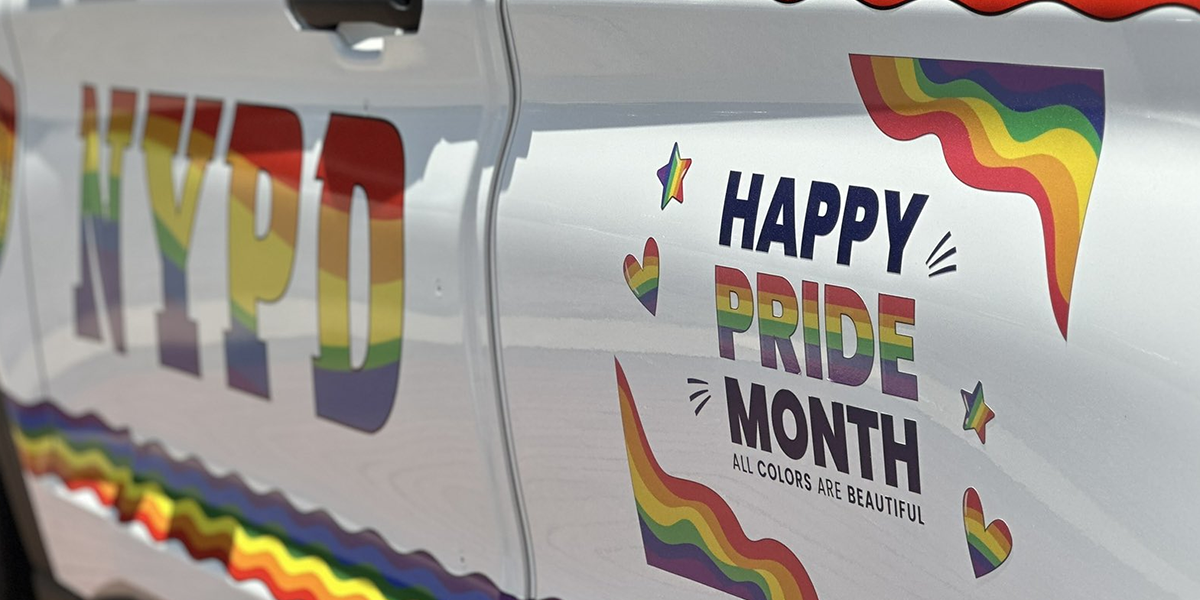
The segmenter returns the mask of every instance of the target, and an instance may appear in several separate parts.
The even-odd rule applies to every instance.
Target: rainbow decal
[[[825,318],[829,380],[851,386],[861,386],[868,378],[873,367],[875,341],[871,318],[864,303],[857,293],[848,288],[832,285],[825,285]],[[848,358],[844,353],[843,328],[843,315],[853,320],[855,345],[852,353]]]
[[[918,381],[915,375],[900,371],[899,360],[914,361],[913,337],[897,333],[897,324],[905,324],[911,326],[915,324],[915,300],[908,298],[881,294],[879,298],[879,343],[882,389],[883,393],[902,398],[918,400]]]
[[[314,392],[318,416],[370,433],[381,428],[390,416],[396,396],[400,366],[404,296],[404,150],[399,132],[388,121],[334,114],[329,122],[317,175],[325,182],[320,208],[318,297],[320,355],[313,360]],[[361,366],[352,365],[350,345],[349,250],[352,193],[355,186],[362,186],[367,198],[369,245],[369,325],[366,355]]]
[[[673,477],[664,472],[656,460],[647,439],[627,380],[619,361],[615,363],[624,434],[645,553],[649,565],[746,600],[812,600],[818,597],[803,565],[786,546],[774,539],[749,540],[730,508],[718,494],[698,483]]]
[[[673,199],[680,203],[684,202],[683,189],[683,180],[692,163],[692,159],[681,158],[678,143],[675,142],[669,162],[657,171],[657,175],[662,186],[661,209],[664,211],[669,202]]]
[[[799,307],[794,288],[785,278],[773,275],[758,273],[757,280],[760,343],[761,364],[765,367],[776,369],[777,365],[776,348],[782,361],[786,372],[800,374],[800,366],[791,339],[798,327],[800,319]],[[778,305],[780,316],[774,315]]]
[[[1007,560],[1011,553],[1013,545],[1012,535],[1005,521],[997,519],[985,527],[985,521],[982,504],[978,492],[973,488],[968,488],[965,493],[963,502],[964,520],[969,553],[976,579],[992,572]]]
[[[715,270],[716,289],[715,293],[719,349],[721,357],[732,360],[736,359],[733,337],[734,333],[747,331],[753,322],[754,316],[753,294],[747,276],[738,269],[716,265]]]
[[[963,431],[975,431],[980,442],[986,444],[986,424],[996,417],[995,413],[986,403],[982,382],[978,382],[973,391],[961,390],[961,394],[965,408]]]
[[[288,109],[254,105],[238,105],[227,156],[231,170],[228,237],[231,326],[225,333],[225,345],[228,386],[264,398],[270,398],[270,391],[266,344],[258,336],[258,303],[278,301],[287,289],[293,267],[298,220],[299,177],[303,152],[303,141],[299,117]],[[271,213],[268,233],[261,239],[255,233],[255,209],[258,174],[264,170],[270,177],[271,197]]]
[[[156,541],[178,540],[194,560],[217,560],[236,581],[260,580],[278,600],[491,600],[512,599],[483,575],[451,575],[434,557],[422,552],[400,553],[373,531],[345,532],[326,512],[300,512],[279,491],[263,495],[252,491],[237,474],[216,477],[194,458],[179,462],[157,444],[135,444],[127,430],[112,428],[96,416],[71,417],[49,402],[28,406],[7,400],[12,433],[24,470],[38,478],[56,478],[73,490],[89,490],[123,522],[140,522]]]
[[[623,271],[628,286],[638,300],[652,315],[656,315],[659,281],[660,256],[656,240],[652,238],[648,238],[644,246],[642,262],[640,264],[635,256],[627,255],[624,260]]]
[[[188,300],[186,268],[200,190],[207,166],[214,152],[216,134],[222,108],[221,102],[212,100],[196,100],[188,143],[188,166],[185,174],[182,196],[177,199],[172,171],[172,163],[181,134],[187,103],[183,97],[152,94],[150,98],[143,142],[150,199],[163,269],[164,308],[157,316],[160,359],[161,364],[195,375],[200,374],[197,325],[188,315]]]
[[[75,314],[77,335],[94,340],[102,340],[98,312],[97,297],[91,265],[97,264],[109,329],[116,352],[124,353],[126,348],[121,281],[121,256],[120,229],[121,207],[121,181],[125,151],[131,143],[136,104],[136,91],[112,90],[107,139],[109,148],[108,203],[104,203],[100,170],[101,150],[95,88],[86,84],[83,89],[83,115],[81,132],[84,142],[80,231],[80,284],[75,287]],[[94,250],[97,255],[94,261],[91,255]]]
[[[1003,14],[1027,5],[1038,3],[1049,3],[1062,5],[1095,19],[1110,21],[1120,20],[1160,7],[1174,6],[1189,8],[1200,11],[1200,0],[952,0],[956,4],[976,13],[989,16]],[[914,0],[858,0],[862,4],[876,9],[887,10],[907,4]],[[786,4],[795,4],[803,0],[776,0]]]
[[[0,73],[0,256],[1,258],[8,238],[8,225],[11,212],[11,201],[13,190],[13,179],[17,138],[17,125],[16,120],[17,110],[15,90],[10,80]]]
[[[931,133],[940,139],[949,168],[963,183],[984,190],[1025,194],[1034,200],[1041,216],[1051,305],[1060,331],[1066,338],[1071,292],[1085,215],[1097,168],[1105,122],[1105,96],[1102,70],[876,56],[850,55],[851,66],[862,99],[876,125],[888,136],[905,142]]]
[[[821,355],[821,338],[819,318],[820,311],[819,300],[819,284],[812,281],[802,281],[802,289],[803,335],[807,375],[813,378],[822,379],[823,375]]]

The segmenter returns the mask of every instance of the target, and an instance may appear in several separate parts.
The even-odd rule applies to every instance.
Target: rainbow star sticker
[[[693,160],[680,157],[679,146],[676,141],[669,162],[657,171],[658,178],[662,184],[663,188],[661,203],[661,209],[665,210],[670,200],[675,199],[678,203],[683,203],[683,179]]]
[[[962,397],[966,408],[966,414],[963,424],[963,430],[974,430],[982,443],[986,443],[986,424],[996,416],[994,412],[985,402],[982,382],[978,382],[973,391],[961,390]]]

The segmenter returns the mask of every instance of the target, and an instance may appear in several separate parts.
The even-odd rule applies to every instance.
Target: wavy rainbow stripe
[[[966,184],[984,190],[1025,194],[1034,200],[1041,215],[1051,304],[1061,333],[1066,338],[1070,299],[1084,219],[1097,168],[1105,122],[1103,73],[1099,70],[860,55],[851,55],[850,61],[858,89],[874,122],[888,136],[905,142],[931,133],[940,139],[949,169]]]
[[[803,565],[787,547],[773,539],[749,540],[727,503],[712,490],[695,482],[670,476],[658,464],[648,442],[627,379],[618,360],[615,364],[624,434],[645,553],[649,565],[746,600],[811,600],[818,597]]]
[[[299,511],[279,492],[255,493],[237,474],[216,477],[196,459],[177,460],[156,444],[136,444],[127,430],[112,428],[93,414],[74,418],[48,402],[26,406],[7,399],[12,434],[24,469],[36,477],[56,477],[72,490],[91,490],[104,505],[111,507],[120,522],[141,522],[155,540],[177,539],[195,560],[214,559],[221,562],[230,576],[237,581],[262,581],[277,600],[512,600],[483,575],[452,575],[432,556],[424,552],[400,553],[374,531],[345,532],[327,513]]]
[[[16,110],[17,111],[15,90],[10,80],[0,73],[0,256],[1,258],[8,238],[8,224],[11,211],[11,201],[13,189],[13,178],[17,137]]]
[[[1044,3],[1052,3],[1062,5],[1092,18],[1102,20],[1121,20],[1157,8],[1174,6],[1200,11],[1200,0],[1007,0],[951,0],[956,4],[979,14],[990,16],[1006,13],[1031,4]],[[869,7],[884,10],[896,8],[908,4],[914,0],[857,0],[862,4]],[[796,4],[804,0],[776,0],[785,4]]]

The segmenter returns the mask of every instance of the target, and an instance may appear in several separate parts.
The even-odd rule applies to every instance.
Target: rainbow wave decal
[[[483,575],[451,575],[435,558],[424,552],[400,553],[373,531],[345,532],[326,512],[300,512],[279,492],[260,494],[251,490],[237,474],[215,477],[195,458],[179,461],[155,443],[135,444],[127,430],[112,428],[96,416],[71,417],[49,402],[28,406],[6,400],[12,433],[24,469],[36,477],[56,477],[72,490],[91,490],[104,505],[111,507],[121,522],[141,522],[156,541],[178,540],[195,560],[214,559],[222,563],[233,580],[260,580],[278,600],[391,600],[402,599],[511,600]]]
[[[1200,0],[999,0],[951,0],[956,4],[974,12],[987,16],[1000,15],[1031,4],[1044,3],[1058,4],[1095,19],[1110,21],[1121,20],[1156,8],[1171,7],[1180,7],[1200,11]],[[860,4],[880,10],[888,10],[908,4],[914,0],[859,0]],[[803,0],[776,0],[785,4],[796,4]]]
[[[1051,304],[1060,331],[1066,339],[1070,299],[1084,219],[1097,168],[1105,124],[1104,76],[1100,70],[893,57],[850,55],[851,66],[862,99],[876,125],[888,136],[904,142],[932,133],[940,139],[949,168],[963,183],[986,191],[1023,193],[1033,199],[1041,215]]]
[[[786,546],[774,539],[749,540],[732,510],[718,494],[699,483],[670,476],[658,464],[649,445],[627,380],[619,361],[615,363],[624,433],[645,553],[649,565],[746,600],[812,600],[818,596],[802,564]]]
[[[17,136],[16,113],[16,100],[14,87],[8,78],[0,73],[0,256],[1,258],[8,238],[8,224],[11,211],[11,201],[13,189],[13,177]]]

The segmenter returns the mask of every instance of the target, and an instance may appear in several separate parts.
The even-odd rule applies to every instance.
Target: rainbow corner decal
[[[981,500],[977,491],[973,488],[968,488],[965,493],[963,502],[964,520],[969,553],[975,577],[980,578],[994,571],[1008,559],[1011,554],[1013,543],[1011,531],[1003,520],[998,519],[984,527],[985,519]]]
[[[1030,197],[1038,207],[1042,225],[1051,305],[1060,331],[1066,339],[1072,288],[1084,220],[1098,164],[1105,123],[1104,78],[1101,70],[878,56],[850,55],[852,71],[865,106],[879,130],[898,141],[908,141],[930,134],[939,137],[950,171],[967,185],[988,191],[1021,193]]]
[[[775,539],[749,540],[727,502],[712,490],[698,483],[670,476],[658,464],[648,442],[627,380],[619,361],[615,361],[616,373],[624,434],[645,554],[649,565],[746,600],[814,600],[817,594],[803,565],[787,547]]]
[[[96,416],[71,417],[49,402],[28,406],[6,399],[14,439],[24,470],[38,478],[56,477],[71,490],[89,490],[123,522],[140,522],[157,542],[175,538],[195,561],[214,559],[223,564],[229,576],[238,581],[261,580],[277,600],[397,600],[401,599],[512,600],[483,575],[451,575],[435,558],[424,552],[400,553],[371,529],[348,534],[325,511],[301,512],[280,493],[257,494],[236,474],[215,476],[193,457],[180,462],[155,443],[135,444],[128,430],[112,428]]]

